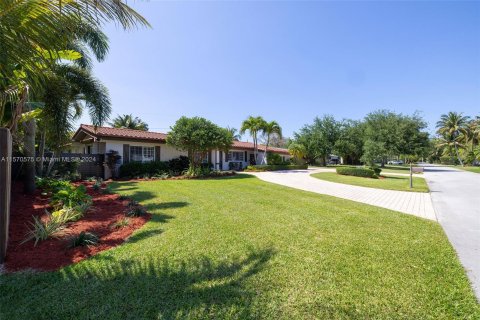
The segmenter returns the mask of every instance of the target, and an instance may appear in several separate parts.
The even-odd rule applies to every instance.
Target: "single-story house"
[[[155,132],[107,127],[95,127],[91,125],[82,124],[75,133],[72,138],[73,141],[71,147],[70,152],[80,154],[97,154],[104,155],[112,150],[117,152],[121,157],[119,165],[133,161],[143,162],[156,161],[167,161],[182,156],[186,156],[187,152],[176,148],[166,144],[167,134]],[[234,141],[231,150],[226,153],[219,150],[211,150],[204,162],[212,163],[215,170],[240,170],[254,162],[254,144],[249,142]],[[267,152],[275,153],[280,155],[285,162],[291,157],[287,149],[272,147],[268,147]],[[257,164],[261,164],[265,156],[265,145],[259,145],[258,159]],[[105,178],[109,178],[111,175],[109,168],[105,168]]]

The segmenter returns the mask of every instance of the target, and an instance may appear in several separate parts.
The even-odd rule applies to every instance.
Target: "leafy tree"
[[[366,140],[363,147],[363,154],[361,158],[361,161],[365,163],[372,168],[375,167],[375,162],[379,159],[383,159],[383,158],[387,151],[383,142],[381,142],[370,140]]]
[[[371,154],[377,155],[383,166],[389,157],[400,154],[398,130],[401,116],[393,112],[386,110],[378,110],[367,115],[365,119],[365,145],[368,141],[368,147],[364,147],[364,151],[367,148]],[[373,152],[372,148],[379,147],[379,151]]]
[[[249,131],[251,136],[252,136],[254,147],[254,155],[255,163],[257,163],[258,155],[258,136],[265,128],[267,123],[266,122],[263,118],[259,116],[257,117],[250,116],[245,120],[243,121],[241,126],[240,133],[241,134],[243,135],[246,131]]]
[[[121,128],[132,129],[137,130],[148,131],[148,124],[137,117],[133,117],[130,113],[129,115],[125,114],[126,115],[119,115],[115,118],[114,118],[112,122],[109,123],[112,127],[117,128]]]
[[[338,138],[335,143],[334,148],[334,152],[343,158],[344,162],[348,164],[357,164],[360,160],[363,154],[364,126],[364,125],[361,121],[347,120],[343,120],[339,126],[339,134]]]
[[[233,137],[231,131],[216,125],[210,121],[200,117],[188,118],[184,116],[179,119],[171,129],[167,138],[167,144],[171,145],[178,149],[187,151],[190,162],[189,169],[189,174],[196,175],[198,169],[201,165],[202,161],[211,150],[218,149],[227,152],[233,144]]]
[[[266,140],[264,154],[267,155],[267,151],[272,137],[276,136],[280,138],[282,137],[282,129],[279,124],[275,121],[273,121],[265,123],[263,130],[262,130]],[[263,159],[264,163],[267,164],[268,160],[266,155]]]
[[[467,127],[469,118],[461,113],[454,112],[450,112],[447,114],[443,114],[440,119],[437,123],[437,132],[441,137],[442,140],[441,145],[452,147],[455,151],[459,163],[463,166],[463,162],[460,156],[459,152],[459,148],[463,148],[465,146],[460,142],[464,141],[467,134]]]
[[[426,122],[423,119],[418,113],[415,113],[411,116],[407,116],[399,115],[399,124],[397,136],[398,138],[398,149],[401,154],[406,156],[411,159],[428,156],[429,150],[430,149],[429,136],[428,132],[424,131],[427,126]]]
[[[364,143],[371,142],[367,148],[370,150],[376,146],[381,148],[373,154],[377,154],[377,160],[381,161],[383,167],[387,160],[391,157],[403,155],[408,156],[424,156],[428,153],[429,139],[428,133],[424,131],[426,124],[420,115],[416,113],[411,116],[396,113],[386,110],[378,110],[367,115],[365,119],[365,128]],[[366,147],[364,145],[364,152]]]
[[[294,133],[294,142],[303,145],[305,149],[304,159],[309,163],[314,163],[319,158],[325,166],[327,158],[332,152],[336,141],[338,140],[340,129],[339,123],[331,116],[326,115],[321,118],[316,117],[312,125],[306,125],[301,128],[299,132]]]

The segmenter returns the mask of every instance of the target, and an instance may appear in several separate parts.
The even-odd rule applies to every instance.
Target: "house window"
[[[154,147],[143,147],[143,161],[145,162],[149,162],[154,160],[154,151],[155,153]]]
[[[132,162],[149,162],[154,160],[154,154],[155,152],[154,147],[131,146],[130,146],[130,158]]]
[[[244,161],[244,152],[230,151],[232,152],[228,152],[226,156],[226,161]]]

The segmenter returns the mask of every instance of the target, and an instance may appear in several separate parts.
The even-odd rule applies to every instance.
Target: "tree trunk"
[[[258,152],[257,139],[256,135],[257,134],[253,135],[254,151],[254,163],[255,161],[254,165],[256,165],[258,160]]]
[[[39,154],[40,160],[38,164],[37,173],[39,176],[43,176],[44,166],[44,162],[45,146],[46,134],[46,130],[45,127],[42,131],[41,136],[39,147]]]
[[[461,166],[463,167],[464,166],[463,162],[460,157],[459,154],[457,144],[458,143],[454,142],[454,145],[457,157],[459,161]]]
[[[263,162],[267,165],[268,165],[267,152],[270,138],[268,135],[267,140],[265,147],[264,156]]]
[[[35,137],[36,123],[35,119],[31,119],[26,122],[25,130],[24,143],[24,156],[29,160],[25,162],[24,173],[24,193],[29,194],[33,194],[35,190],[35,142]]]
[[[55,151],[53,152],[48,165],[47,170],[45,174],[45,176],[49,176],[53,167],[55,160],[58,154],[58,151]]]

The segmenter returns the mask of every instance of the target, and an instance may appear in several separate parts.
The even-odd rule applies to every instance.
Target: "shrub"
[[[283,161],[282,157],[278,154],[269,152],[267,154],[267,163],[270,165],[287,165],[291,163],[289,162]]]
[[[34,221],[30,223],[31,225],[24,239],[21,244],[25,243],[31,240],[35,240],[34,245],[35,246],[41,241],[45,240],[51,237],[58,237],[63,235],[63,231],[64,227],[62,223],[53,219],[49,219],[43,222],[39,217],[33,216]]]
[[[181,174],[188,169],[189,165],[189,161],[188,157],[181,156],[178,158],[173,159],[164,162],[160,161],[147,162],[143,163],[139,162],[131,162],[124,164],[120,167],[120,176],[129,178],[136,177],[143,177],[148,178],[153,176],[154,177],[165,175],[172,175],[176,176]]]
[[[36,186],[43,190],[52,192],[56,192],[63,189],[67,189],[70,188],[71,184],[69,181],[65,180],[56,179],[48,178],[37,178],[36,181]]]
[[[83,216],[83,212],[75,208],[73,208],[65,207],[65,208],[58,210],[55,211],[51,213],[51,220],[57,222],[61,224],[64,224],[68,222],[76,221],[82,217]]]
[[[149,176],[156,174],[167,173],[169,172],[168,163],[159,161],[153,161],[151,162],[147,162],[143,163],[139,162],[131,162],[124,164],[120,167],[120,176],[123,177]]]
[[[128,204],[129,207],[134,207],[139,205],[139,204],[138,202],[134,200],[130,200]]]
[[[189,161],[188,157],[184,156],[180,156],[179,158],[172,159],[168,161],[168,167],[169,171],[173,173],[173,175],[177,175],[181,174],[186,170],[188,169],[189,165]]]
[[[98,236],[93,233],[89,232],[86,232],[82,231],[81,233],[77,235],[70,238],[68,248],[73,248],[79,246],[94,246],[98,244],[99,240]]]
[[[126,215],[132,217],[137,217],[145,215],[147,213],[145,209],[139,206],[135,206],[137,207],[129,207],[131,208],[127,211]]]
[[[121,219],[112,224],[111,228],[114,229],[120,229],[125,227],[129,225],[130,221],[130,219],[126,217],[125,217]]]
[[[92,188],[96,191],[100,190],[101,186],[102,183],[100,181],[96,181],[93,185]]]
[[[381,175],[380,174],[382,170],[379,166],[375,165],[374,166],[370,166],[369,169],[373,170],[375,174],[377,177]]]
[[[109,185],[107,185],[107,187],[103,189],[102,190],[102,194],[112,194],[114,193],[111,186]]]
[[[76,188],[70,184],[69,187],[64,189],[60,190],[52,196],[52,200],[51,204],[56,209],[64,207],[74,207],[81,204],[86,203],[91,203],[91,198],[86,192],[86,188],[83,184],[77,187]]]
[[[251,165],[247,166],[246,171],[252,171],[256,172],[267,171],[288,170],[301,170],[308,169],[308,165],[304,164],[305,165],[290,165],[285,164],[281,165]]]
[[[371,169],[359,167],[337,167],[336,170],[337,174],[345,175],[362,177],[371,178],[375,178],[376,176],[375,171]]]

